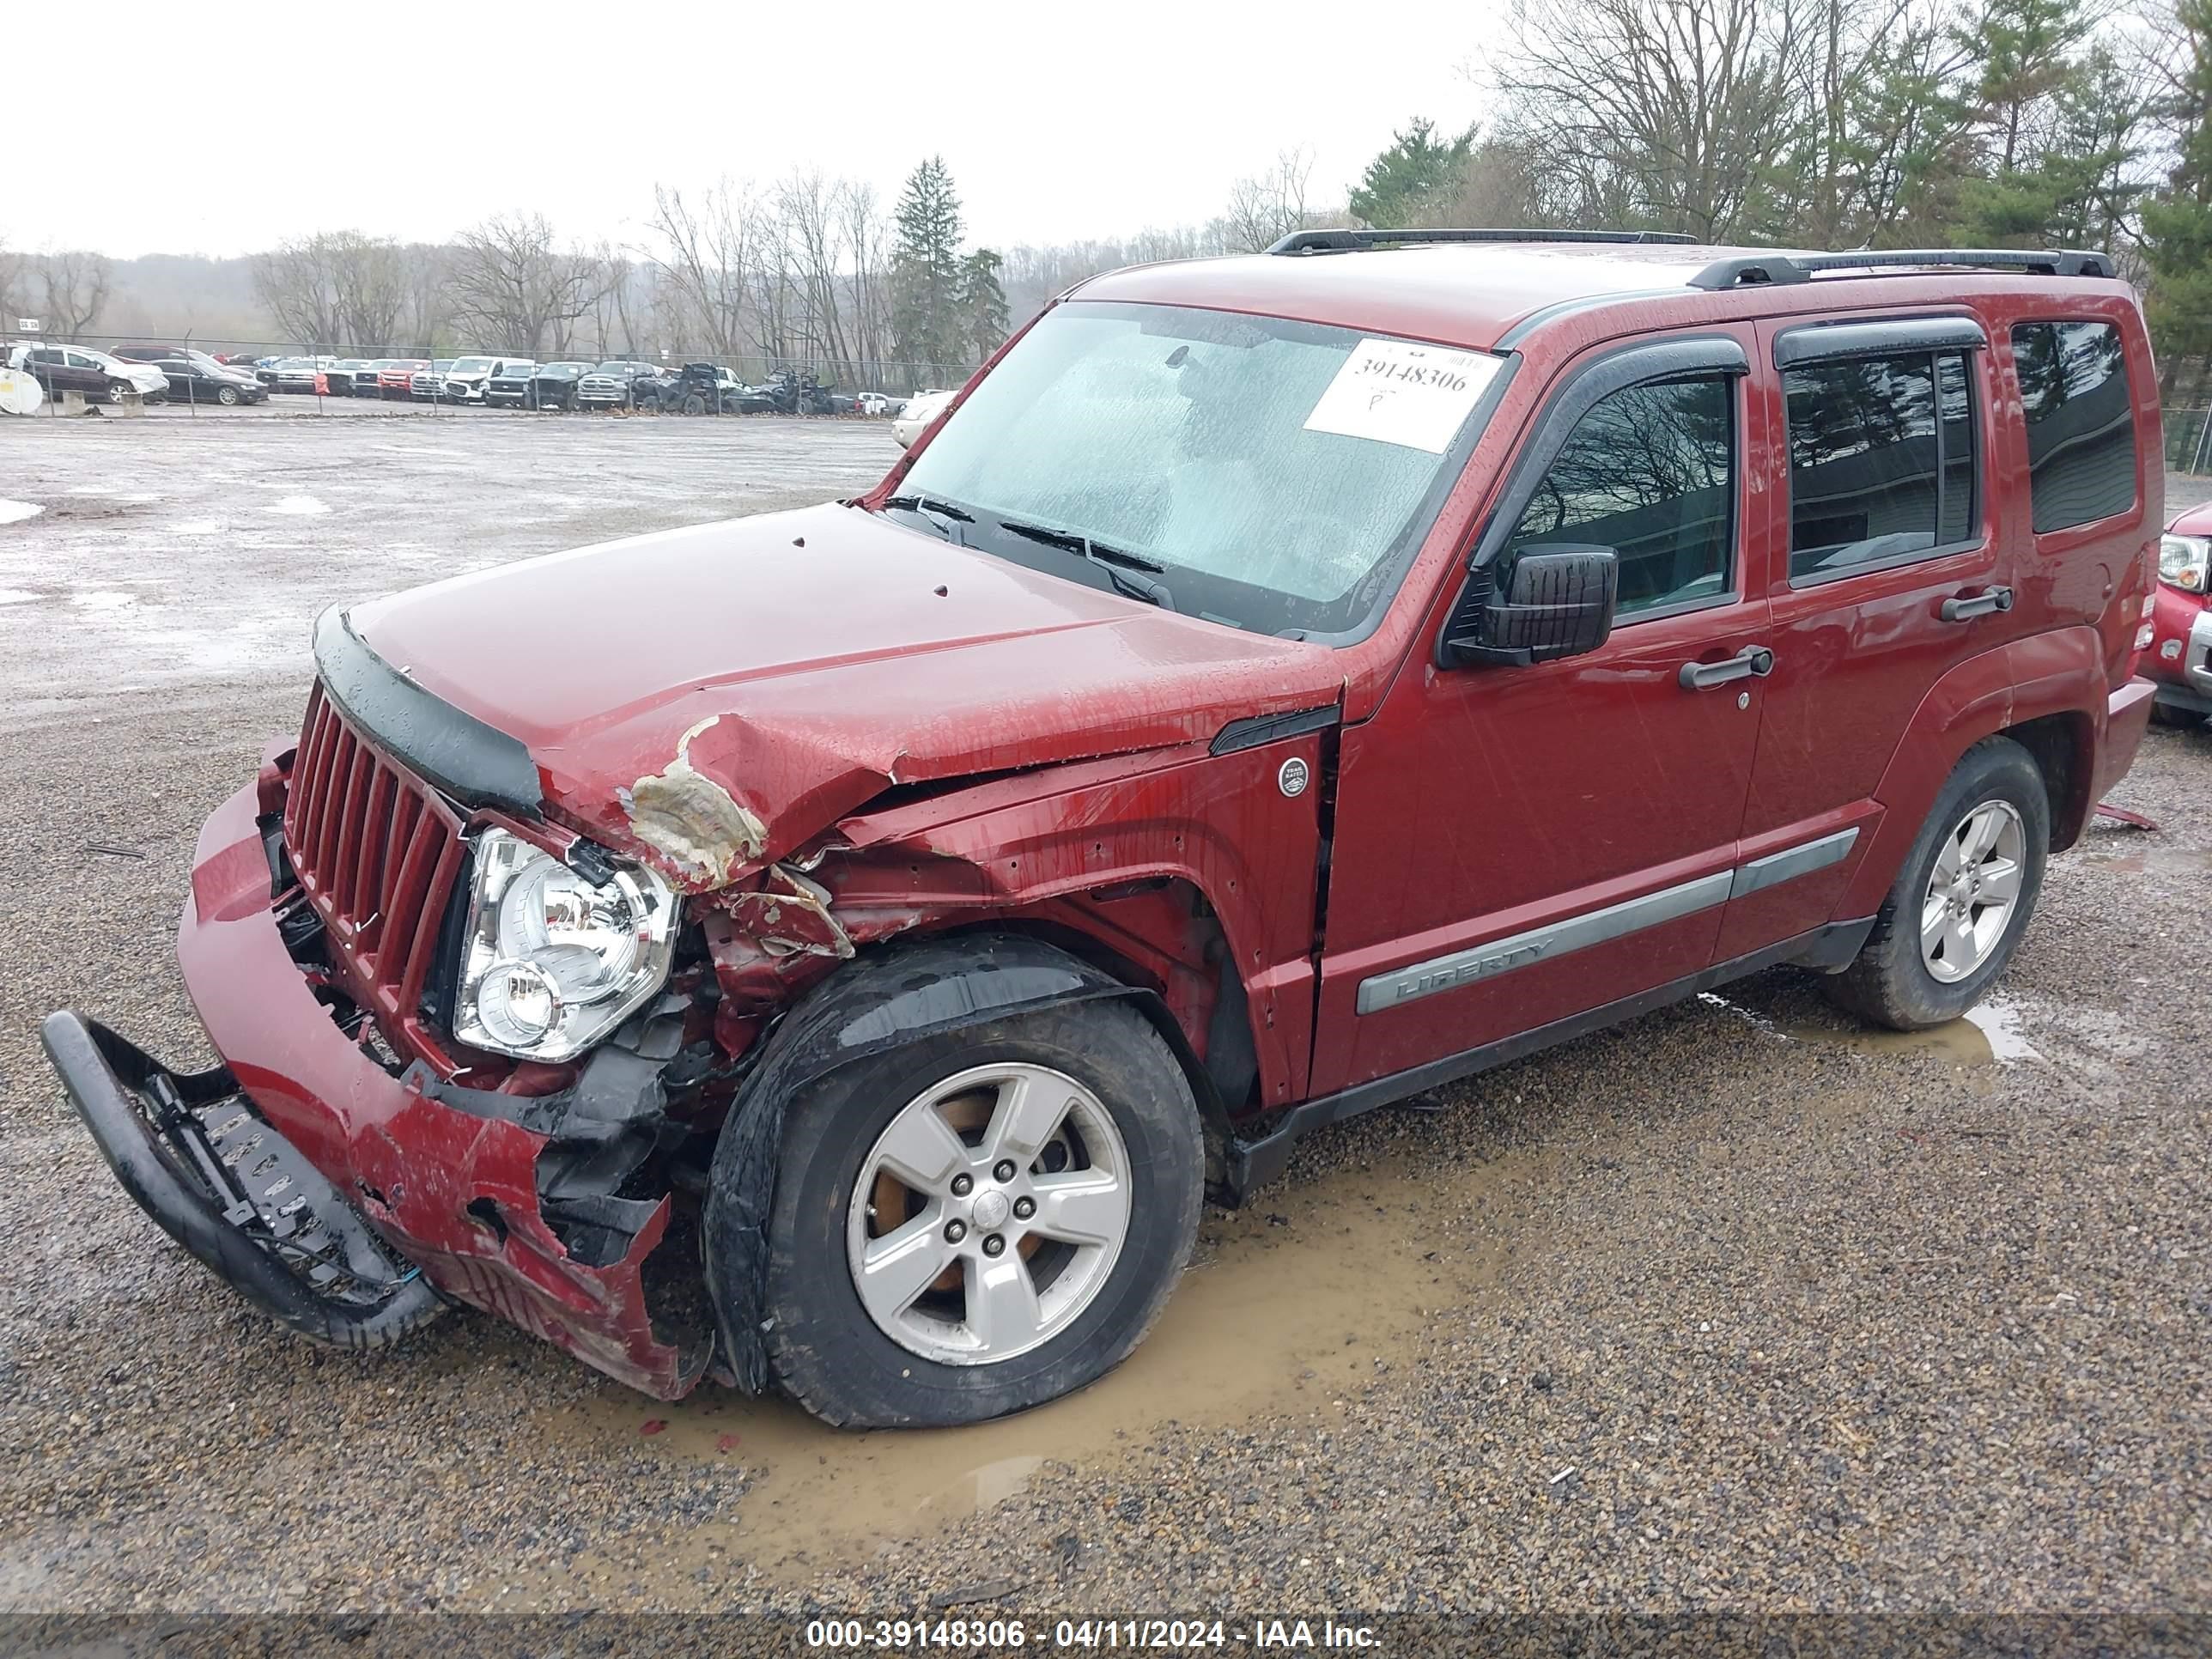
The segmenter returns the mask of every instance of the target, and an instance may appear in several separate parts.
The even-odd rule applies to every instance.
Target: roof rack
[[[2112,277],[2117,273],[2110,254],[2073,251],[1979,250],[1944,248],[1811,253],[1781,252],[1733,256],[1711,264],[1692,278],[1690,286],[1711,291],[1741,287],[1802,283],[1821,272],[1928,266],[2011,270],[2063,277]]]
[[[1393,246],[1460,243],[1526,243],[1693,244],[1695,238],[1680,233],[1595,229],[1479,228],[1433,228],[1426,229],[1326,229],[1299,231],[1286,234],[1265,250],[1270,254],[1284,255],[1358,251]]]

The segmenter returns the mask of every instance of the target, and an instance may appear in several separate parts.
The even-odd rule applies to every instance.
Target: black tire
[[[2154,699],[2150,719],[2154,723],[2180,729],[2192,729],[2203,725],[2206,717],[2192,710],[2185,709],[2159,702]]]
[[[126,395],[137,389],[125,381],[119,380],[111,380],[106,391],[106,401],[112,405],[122,405]]]
[[[708,411],[704,398],[693,392],[685,398],[683,407],[683,414],[690,416],[702,416]]]
[[[979,1421],[1033,1407],[1094,1382],[1127,1356],[1155,1322],[1189,1257],[1203,1198],[1204,1158],[1198,1109],[1178,1061],[1145,1017],[1125,1003],[1101,1000],[1041,1010],[921,1041],[842,1066],[793,1100],[786,1115],[782,1162],[772,1216],[766,1304],[769,1359],[781,1386],[815,1415],[841,1427],[945,1426]],[[1129,1229],[1105,1280],[1079,1316],[1039,1346],[990,1364],[946,1364],[925,1357],[888,1337],[865,1310],[848,1267],[846,1225],[853,1186],[881,1133],[899,1111],[937,1081],[968,1068],[1006,1060],[1047,1066],[1079,1080],[1105,1106],[1127,1147],[1132,1184]],[[715,1182],[729,1178],[718,1158]]]
[[[1941,791],[1865,943],[1851,967],[1826,982],[1832,1000],[1868,1020],[1902,1031],[1924,1029],[1957,1019],[1978,1001],[1990,983],[2002,974],[2031,921],[2048,861],[2051,807],[2042,774],[2028,750],[2010,738],[1992,736],[1968,750]],[[1920,949],[1919,917],[1942,846],[1976,806],[1990,799],[2006,802],[2019,814],[2025,832],[2019,894],[2004,933],[1979,966],[1961,979],[1946,983],[1929,971]]]
[[[233,386],[227,386],[217,388],[216,400],[223,407],[235,407],[240,401],[240,394],[238,389]]]

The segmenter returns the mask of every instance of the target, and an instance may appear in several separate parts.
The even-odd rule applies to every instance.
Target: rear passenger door
[[[1984,328],[1972,315],[1887,317],[1834,323],[1762,325],[1778,444],[1765,493],[1778,553],[1767,586],[1775,662],[1765,689],[1736,889],[1724,921],[1718,954],[1729,959],[1816,929],[1832,920],[1882,812],[1875,792],[1924,696],[1952,666],[2016,637],[2010,550],[1986,489],[1993,370]]]

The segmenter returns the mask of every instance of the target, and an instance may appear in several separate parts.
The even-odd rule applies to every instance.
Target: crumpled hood
[[[350,623],[376,653],[419,686],[523,743],[538,766],[550,814],[703,890],[721,885],[749,865],[781,857],[887,787],[1211,739],[1229,720],[1337,702],[1343,682],[1329,647],[1241,633],[957,547],[872,513],[830,505],[647,536],[498,567],[353,608]]]

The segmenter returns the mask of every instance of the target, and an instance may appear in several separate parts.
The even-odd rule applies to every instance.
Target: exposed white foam
[[[40,596],[29,591],[13,589],[0,589],[0,605],[19,605],[35,601]]]
[[[276,514],[293,516],[318,516],[326,514],[330,510],[326,504],[312,495],[293,495],[283,498],[272,505],[270,510]]]
[[[45,510],[42,505],[3,499],[0,499],[0,524],[16,522],[33,517]]]
[[[111,590],[93,590],[73,593],[70,597],[71,605],[94,610],[112,610],[137,604],[137,594]]]

